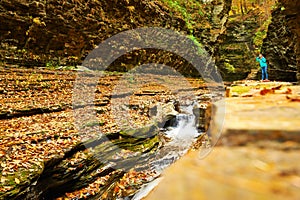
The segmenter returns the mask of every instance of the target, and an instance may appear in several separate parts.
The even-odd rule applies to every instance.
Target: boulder
[[[195,105],[193,108],[193,113],[195,116],[195,124],[198,130],[205,132],[208,130],[210,122],[211,116],[211,104],[209,103],[202,103]]]
[[[164,128],[177,125],[176,124],[176,117],[179,113],[179,109],[178,102],[174,101],[171,101],[162,105],[159,103],[153,106],[149,109],[149,115],[154,118],[160,128]]]

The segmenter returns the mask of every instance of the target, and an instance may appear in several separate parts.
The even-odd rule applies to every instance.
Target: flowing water
[[[197,129],[195,125],[195,116],[192,111],[194,104],[185,107],[181,107],[182,112],[176,116],[176,127],[169,127],[165,133],[167,137],[171,139],[171,141],[165,144],[163,148],[157,153],[156,160],[152,164],[153,169],[160,172],[175,161],[189,150],[194,139],[201,134]]]
[[[182,156],[187,153],[196,137],[203,134],[197,130],[195,123],[195,116],[193,113],[194,102],[192,105],[186,106],[181,107],[181,113],[176,116],[176,121],[175,126],[167,128],[169,129],[164,132],[166,136],[172,140],[165,144],[156,155],[156,159],[151,164],[152,169],[156,171],[159,175],[165,168],[169,166]],[[146,196],[159,182],[161,178],[158,178],[144,186],[132,199],[134,200],[138,200]]]

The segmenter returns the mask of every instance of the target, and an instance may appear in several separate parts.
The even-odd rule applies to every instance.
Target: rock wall
[[[94,1],[53,0],[45,1],[39,0],[35,1],[23,0],[3,0],[0,4],[1,15],[0,40],[1,44],[0,53],[0,57],[1,61],[7,64],[13,64],[25,66],[66,65],[73,65],[80,64],[89,52],[93,49],[102,41],[122,31],[148,26],[163,27],[179,31],[185,34],[194,36],[205,47],[208,52],[213,53],[217,43],[218,37],[225,29],[225,24],[227,20],[227,14],[230,10],[231,0],[215,0],[196,2],[199,8],[195,8],[191,5],[189,11],[186,4],[186,13],[180,13],[180,11],[172,9],[165,1],[136,0]],[[191,28],[188,16],[196,16]],[[123,58],[116,63],[119,67],[130,55],[127,58]],[[139,51],[139,56],[144,58],[148,55]],[[203,13],[199,14],[200,7]],[[187,13],[192,15],[185,16]]]
[[[296,26],[298,22],[296,18],[298,14],[300,8],[298,4],[298,10],[293,10],[297,6],[295,2],[289,1],[289,3],[281,1],[277,7],[272,13],[272,21],[268,28],[268,33],[263,43],[262,52],[266,57],[269,61],[269,74],[271,80],[292,81],[292,82],[297,81],[297,57],[296,52],[299,51],[299,40]]]
[[[197,9],[192,6],[183,13],[173,9],[165,1],[135,0],[104,1],[62,0],[55,1],[3,0],[0,4],[1,15],[0,22],[0,63],[5,64],[11,64],[25,66],[68,65],[75,65],[80,64],[87,54],[102,41],[122,31],[141,27],[150,26],[170,28],[194,37],[204,46],[206,50],[217,58],[217,65],[220,69],[224,79],[242,79],[250,72],[253,64],[250,60],[251,41],[250,36],[256,28],[253,20],[242,19],[238,24],[231,21],[227,23],[231,4],[231,0],[218,0],[202,1]],[[273,19],[262,49],[270,63],[270,79],[280,80],[295,81],[298,72],[298,80],[300,80],[299,53],[299,1],[280,0],[277,8],[273,13]],[[138,61],[149,62],[149,52],[137,52],[138,58],[130,59],[131,55],[127,55],[116,62],[114,70],[128,70],[123,63],[133,66]],[[167,55],[177,67],[190,74],[190,65],[174,55]],[[165,53],[152,51],[150,54],[156,55],[158,62],[170,65],[165,57],[160,55]],[[190,19],[185,16],[186,12],[195,17],[191,27]],[[234,73],[228,71],[232,65],[235,69]],[[228,29],[225,38],[220,36]],[[218,49],[220,42],[224,45]],[[246,69],[244,72],[239,69]]]
[[[254,38],[253,36],[260,27],[260,23],[257,23],[262,16],[259,9],[254,9],[245,14],[237,14],[229,16],[228,22],[226,26],[226,33],[221,36],[221,42],[219,46],[216,58],[216,63],[220,70],[225,80],[238,80],[245,79],[248,75],[252,68],[256,68],[256,65],[254,51]]]
[[[220,69],[225,80],[236,80],[245,78],[259,80],[262,75],[257,64],[253,59],[260,50],[265,55],[269,63],[269,79],[273,80],[290,81],[292,82],[297,81],[297,72],[298,74],[298,81],[300,77],[299,72],[299,13],[299,1],[294,1],[280,0],[276,3],[271,1],[260,1],[253,3],[246,1],[247,6],[242,6],[250,8],[247,12],[241,12],[241,1],[233,1],[231,10],[228,22],[226,26],[226,32],[221,38],[222,40],[216,57],[217,65]],[[267,35],[265,37],[265,31],[267,31]],[[272,22],[269,24],[269,19]]]
[[[61,64],[69,64],[73,62],[78,62],[103,40],[121,31],[131,29],[142,26],[160,26],[173,27],[176,29],[185,29],[184,21],[172,18],[161,5],[148,1],[128,1],[124,0],[116,1],[82,1],[62,0],[56,1],[52,0],[48,1],[41,1],[17,0],[9,1],[3,0],[0,6],[2,15],[1,20],[1,42],[2,46],[1,59],[16,64],[35,65],[40,64],[44,65],[45,62],[56,60]]]
[[[298,81],[300,84],[300,37],[300,16],[299,12],[300,8],[300,1],[294,1],[282,0],[280,1],[285,8],[286,18],[288,26],[296,36],[297,38],[295,46],[295,51],[293,52],[297,55],[296,56],[297,73],[296,76]]]

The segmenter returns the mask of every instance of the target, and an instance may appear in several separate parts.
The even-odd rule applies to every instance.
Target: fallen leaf
[[[15,182],[16,184],[20,184],[20,180],[17,178],[15,178]]]
[[[5,152],[1,150],[0,151],[0,157],[4,156],[5,154]]]
[[[273,87],[270,89],[275,90],[280,90],[282,86],[283,85],[280,85],[278,86]]]
[[[284,94],[292,94],[292,90],[289,88],[287,88],[287,90],[282,93]]]
[[[286,98],[291,101],[294,102],[300,102],[300,96],[291,96],[287,95]]]
[[[244,93],[246,94],[242,94],[241,97],[253,97],[255,95],[252,93]]]
[[[260,95],[273,94],[275,93],[274,89],[267,89],[265,88],[260,91]]]
[[[286,90],[281,89],[283,90],[274,90],[274,93],[277,94],[292,94],[292,89],[288,88],[284,89]]]
[[[8,179],[2,176],[1,179],[1,183],[4,184]]]

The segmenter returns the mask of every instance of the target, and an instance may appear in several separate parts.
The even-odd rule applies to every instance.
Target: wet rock
[[[162,104],[157,104],[153,106],[149,109],[149,115],[154,118],[155,118],[160,128],[165,128],[176,125],[176,115],[180,114],[179,113],[178,106],[178,102],[174,101],[175,102],[169,102],[165,104],[161,105]]]
[[[300,79],[300,74],[300,41],[299,37],[300,29],[300,24],[299,26],[300,17],[299,13],[300,3],[299,1],[292,1],[282,0],[280,1],[284,7],[284,12],[286,15],[286,16],[288,27],[297,37],[296,41],[295,50],[297,66],[298,70],[297,71],[298,83]]]
[[[104,137],[95,138],[76,144],[63,154],[46,161],[42,165],[42,169],[32,174],[33,180],[28,181],[17,188],[20,192],[13,193],[9,192],[0,194],[0,199],[54,199],[63,195],[67,192],[73,191],[88,186],[88,184],[93,182],[99,177],[110,176],[104,184],[94,196],[96,199],[98,194],[100,196],[105,192],[112,193],[113,187],[123,176],[127,172],[131,169],[137,167],[146,169],[148,165],[149,159],[153,158],[153,155],[160,144],[157,127],[148,127],[141,129],[123,130],[119,132],[108,134]],[[130,152],[130,153],[123,155],[124,152]]]
[[[211,115],[211,104],[209,103],[199,103],[201,104],[196,104],[193,108],[193,112],[195,116],[195,123],[198,130],[205,132],[207,131],[210,123]]]
[[[212,99],[212,95],[210,94],[204,94],[198,97],[199,102],[200,101],[208,101]]]

